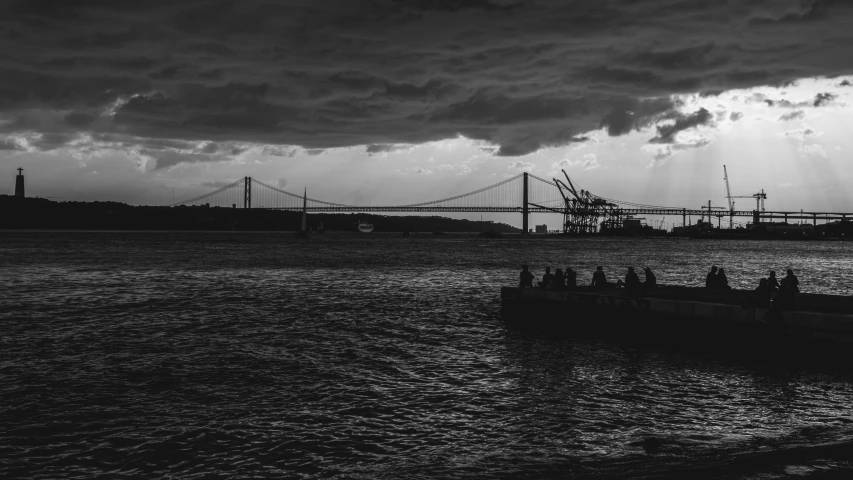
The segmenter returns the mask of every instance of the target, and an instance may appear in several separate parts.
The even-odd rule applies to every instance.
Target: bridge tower
[[[529,232],[528,217],[529,213],[528,194],[528,173],[524,171],[523,176],[523,234],[528,234]]]
[[[248,177],[244,177],[244,202],[243,209],[251,209],[251,186],[252,178],[247,176]]]
[[[16,176],[15,193],[15,197],[21,198],[25,198],[25,190],[24,177],[22,173],[23,169],[18,167],[18,175]]]

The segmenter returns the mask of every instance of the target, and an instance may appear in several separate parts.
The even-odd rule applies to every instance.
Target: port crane
[[[554,182],[564,200],[564,207],[562,211],[548,207],[532,204],[532,205],[559,213],[564,213],[563,233],[594,233],[598,226],[598,217],[607,217],[609,213],[612,219],[615,205],[585,190],[576,188],[566,172],[562,170],[566,181],[554,178]],[[619,219],[621,223],[621,216],[617,216]]]
[[[735,203],[733,199],[738,198],[755,198],[756,202],[756,212],[761,211],[765,211],[764,204],[764,200],[766,200],[767,196],[763,189],[759,192],[751,195],[733,196],[731,195],[729,183],[726,166],[724,164],[724,178],[726,190],[726,196],[729,208],[730,224],[730,228],[733,228],[733,216]]]

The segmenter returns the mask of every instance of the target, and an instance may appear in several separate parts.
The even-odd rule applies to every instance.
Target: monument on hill
[[[18,167],[18,175],[16,176],[15,193],[15,197],[25,198],[25,190],[24,177],[22,173],[23,169]]]
[[[18,167],[18,174],[16,178],[15,191],[15,197],[24,198],[25,196],[25,192],[24,177],[22,173],[23,169]]]

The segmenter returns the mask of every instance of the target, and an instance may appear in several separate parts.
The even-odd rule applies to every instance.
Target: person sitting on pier
[[[793,273],[792,269],[787,269],[786,276],[785,278],[788,279],[789,287],[794,293],[799,293],[799,286],[798,288],[799,283],[798,279]]]
[[[723,289],[730,289],[731,287],[729,286],[727,277],[723,268],[721,267],[717,273],[716,284],[716,288]]]
[[[774,292],[778,291],[780,287],[779,283],[776,276],[775,271],[771,270],[767,279],[767,284],[769,291]]]
[[[718,266],[712,266],[710,272],[706,275],[705,286],[707,288],[717,288],[717,281],[718,279],[717,274]]]
[[[592,278],[592,282],[591,282],[590,286],[594,288],[608,288],[608,283],[606,277],[603,271],[603,266],[597,266]]]
[[[780,288],[773,302],[773,306],[782,309],[794,309],[796,306],[795,296],[798,291],[798,287],[793,283],[789,276],[785,276],[780,283]]]
[[[528,265],[523,265],[522,270],[520,274],[520,279],[519,288],[532,288],[533,286],[532,281],[533,283],[534,276],[528,269]]]
[[[574,289],[577,285],[577,275],[575,271],[571,268],[567,267],[564,274],[564,279],[567,289]]]
[[[545,273],[542,278],[542,282],[539,282],[539,287],[545,289],[543,288],[548,288],[551,283],[553,280],[553,274],[550,273],[550,267],[546,267],[545,269]]]
[[[646,288],[654,288],[657,286],[656,281],[656,277],[652,271],[649,267],[645,267],[644,270],[645,276],[645,280],[642,285]]]
[[[770,295],[771,291],[768,279],[762,278],[761,277],[758,287],[755,288],[756,302],[756,306],[764,308],[769,307],[771,298]]]
[[[628,267],[628,271],[625,277],[625,281],[619,280],[617,282],[617,287],[622,287],[623,285],[626,290],[635,290],[642,286],[638,276],[635,272],[633,267]]]
[[[561,269],[557,268],[553,277],[551,285],[551,289],[556,290],[562,290],[565,288],[563,271]]]

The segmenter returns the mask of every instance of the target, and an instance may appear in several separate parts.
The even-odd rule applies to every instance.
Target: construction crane
[[[538,205],[533,205],[549,210],[564,214],[564,233],[594,233],[598,226],[598,217],[613,217],[615,205],[582,189],[578,190],[565,171],[562,169],[566,182],[556,178],[553,179],[564,200],[564,210],[561,212],[555,209]],[[617,214],[618,222],[622,219]]]
[[[734,208],[735,202],[731,199],[733,198],[731,195],[729,181],[728,179],[726,166],[724,164],[724,177],[726,192],[726,196],[728,203],[729,210],[730,224],[729,228],[732,229],[733,227],[733,218]]]
[[[739,196],[731,196],[728,198],[755,198],[757,203],[756,204],[756,211],[765,211],[764,205],[764,201],[767,197],[767,196],[763,189],[759,192],[751,195]],[[732,201],[732,206],[734,203]]]
[[[736,196],[732,196],[730,190],[726,167],[724,164],[724,177],[726,189],[726,197],[728,201],[730,216],[730,228],[732,228],[733,220],[733,215],[735,203],[733,199],[738,198],[755,198],[756,202],[756,207],[755,211],[765,211],[764,204],[764,200],[766,200],[767,196],[763,189],[759,192],[751,195]]]

